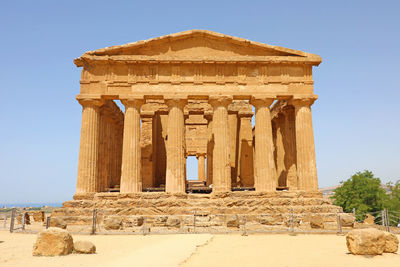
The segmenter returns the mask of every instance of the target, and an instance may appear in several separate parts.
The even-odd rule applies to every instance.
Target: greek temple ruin
[[[323,198],[318,188],[311,106],[318,97],[314,94],[312,69],[321,63],[320,56],[296,50],[264,44],[205,30],[192,30],[142,41],[90,51],[74,60],[75,65],[82,68],[79,93],[76,98],[82,106],[82,119],[76,192],[72,201],[68,201],[54,215],[63,216],[71,222],[86,221],[84,208],[95,207],[103,211],[104,219],[108,216],[128,216],[157,214],[176,215],[190,214],[195,210],[208,214],[259,214],[267,212],[280,215],[292,208],[303,214],[332,214],[339,209]],[[194,181],[186,177],[186,158],[195,155],[198,160],[198,179]]]

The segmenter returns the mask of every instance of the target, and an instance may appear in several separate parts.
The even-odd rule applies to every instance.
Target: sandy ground
[[[66,267],[71,266],[203,266],[302,266],[383,266],[387,267],[394,266],[400,266],[400,254],[388,254],[372,257],[356,256],[348,254],[344,236],[330,235],[251,235],[247,236],[235,235],[186,234],[180,235],[152,235],[148,236],[128,235],[98,235],[94,236],[84,235],[73,235],[74,240],[89,240],[97,246],[97,253],[93,255],[81,255],[75,254],[57,257],[32,257],[32,248],[36,238],[35,234],[10,233],[6,231],[0,231],[0,266],[62,266]]]

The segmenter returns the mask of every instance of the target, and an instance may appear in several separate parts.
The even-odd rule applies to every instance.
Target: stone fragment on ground
[[[118,230],[122,228],[122,220],[117,218],[108,218],[104,220],[104,228],[107,230]]]
[[[374,219],[375,221],[375,217],[370,214],[367,213],[365,218],[364,220],[364,224],[372,225],[375,224]]]
[[[88,241],[78,241],[74,242],[74,251],[75,253],[84,254],[94,254],[96,251],[96,247],[92,242]]]
[[[44,222],[45,217],[45,213],[42,211],[36,211],[32,212],[32,215],[35,222]]]
[[[396,253],[398,249],[399,240],[398,239],[393,233],[384,232],[385,238],[385,247],[384,252],[391,253]]]
[[[311,228],[323,229],[324,227],[324,220],[322,216],[318,215],[313,215],[311,216],[310,217],[310,222]]]
[[[386,243],[385,233],[384,232],[374,228],[367,228],[363,229],[356,229],[349,232],[346,236],[346,242],[348,249],[352,254],[357,255],[381,255],[385,251]]]
[[[33,248],[33,256],[52,256],[67,255],[71,253],[73,249],[73,239],[69,232],[63,229],[58,228],[54,227],[51,227],[45,230],[44,230],[39,233],[35,244]]]
[[[341,213],[340,216],[340,222],[342,227],[353,227],[355,222],[355,218],[353,214],[345,213]]]
[[[50,221],[50,227],[57,227],[62,229],[66,229],[67,228],[67,224],[66,223],[62,218],[56,217],[55,218],[51,218]]]

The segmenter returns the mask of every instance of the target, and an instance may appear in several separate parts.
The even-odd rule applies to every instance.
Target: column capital
[[[287,103],[291,105],[292,105],[296,107],[306,106],[310,107],[315,101],[318,97],[319,96],[315,95],[311,97],[297,98],[292,99]]]
[[[205,157],[207,154],[208,153],[202,152],[198,152],[200,153],[196,153],[196,157],[197,159],[201,156]]]
[[[103,99],[99,98],[94,98],[78,97],[76,98],[81,105],[85,107],[91,106],[95,107],[99,107],[105,104],[105,101]]]
[[[268,106],[269,107],[273,102],[276,99],[275,96],[265,96],[259,95],[261,96],[256,95],[251,97],[250,102],[254,107],[264,106]]]
[[[227,108],[232,102],[233,101],[233,97],[228,95],[211,95],[209,98],[209,103],[214,107],[216,107],[223,106]]]
[[[165,103],[168,107],[169,108],[175,107],[182,108],[182,109],[187,105],[188,101],[187,97],[183,96],[168,96],[164,98]]]
[[[250,118],[255,114],[251,111],[243,110],[239,110],[238,115],[238,117],[242,118],[244,117],[248,117]]]
[[[144,97],[138,96],[134,97],[132,97],[120,98],[120,99],[122,103],[126,108],[129,107],[133,107],[140,108],[145,102],[145,101]]]

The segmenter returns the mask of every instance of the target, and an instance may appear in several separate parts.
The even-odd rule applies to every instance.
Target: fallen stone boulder
[[[349,232],[346,236],[346,241],[348,249],[352,254],[357,255],[380,255],[384,252],[385,248],[385,236],[384,232],[374,228],[368,228],[364,229],[356,229]]]
[[[53,216],[50,220],[50,227],[57,227],[62,229],[66,229],[67,228],[67,224],[66,223],[62,218],[54,217],[53,219]]]
[[[69,232],[63,229],[58,228],[54,227],[51,227],[47,229],[40,232],[34,245],[33,250],[33,256],[53,256],[66,255],[71,253],[73,249],[73,239]]]
[[[396,253],[398,249],[399,242],[398,238],[394,234],[386,232],[384,232],[385,240],[385,247],[384,252],[391,253]]]
[[[74,251],[75,253],[84,254],[93,254],[96,252],[96,248],[94,244],[89,241],[78,241],[74,242]]]
[[[355,218],[353,214],[345,213],[341,213],[340,216],[340,222],[342,227],[353,227],[355,222]]]
[[[227,220],[226,221],[227,227],[238,228],[239,228],[240,224],[239,223],[238,217],[234,215],[230,216],[227,216]]]
[[[324,221],[322,216],[318,215],[312,215],[314,216],[310,216],[310,224],[311,228],[315,228],[320,229],[324,228]]]
[[[121,219],[113,218],[108,218],[104,220],[104,228],[107,230],[117,230],[121,229],[122,225],[122,221]]]
[[[35,222],[44,222],[45,218],[45,213],[42,211],[36,211],[32,212],[32,215]]]
[[[166,226],[171,227],[180,227],[181,222],[180,221],[179,219],[175,218],[168,218],[166,222]]]
[[[374,219],[375,221],[375,217],[370,214],[367,213],[365,218],[364,220],[364,224],[372,225],[375,224]]]

